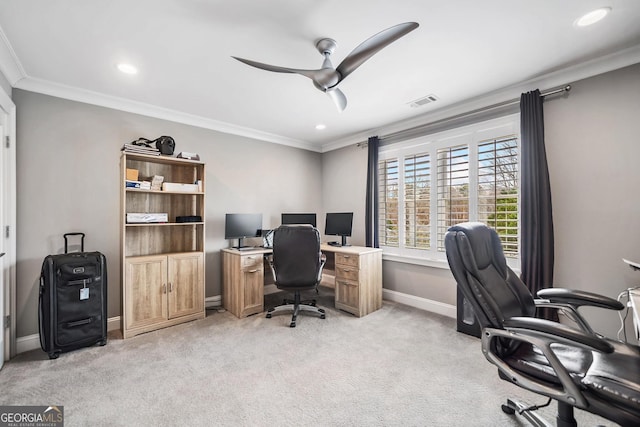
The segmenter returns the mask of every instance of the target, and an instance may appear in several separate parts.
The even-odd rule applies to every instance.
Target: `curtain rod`
[[[432,122],[386,135],[379,138],[381,143],[388,143],[408,139],[422,134],[426,134],[426,131],[434,127],[440,126],[452,121],[468,118],[481,114],[487,114],[494,110],[506,110],[517,105],[519,106],[520,98],[516,98],[487,106],[470,111],[434,121]],[[542,98],[552,95],[569,92],[572,86],[568,84],[563,86],[547,90],[541,93]]]

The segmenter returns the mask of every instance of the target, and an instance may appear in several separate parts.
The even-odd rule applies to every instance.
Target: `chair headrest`
[[[499,237],[495,231],[482,223],[476,222],[467,222],[458,224],[449,228],[449,231],[458,232],[462,232],[468,243],[469,247],[462,258],[466,268],[473,272],[477,269],[482,270],[493,264],[500,271],[506,273],[506,260],[503,253]]]

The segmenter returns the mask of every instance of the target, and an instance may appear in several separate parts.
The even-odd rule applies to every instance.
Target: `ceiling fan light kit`
[[[338,84],[376,53],[385,47],[417,28],[420,24],[413,22],[406,22],[386,29],[369,38],[357,47],[334,69],[329,57],[335,52],[337,45],[335,40],[328,38],[321,38],[316,43],[316,48],[324,58],[321,69],[312,70],[295,69],[271,65],[233,56],[236,60],[256,68],[274,72],[298,74],[310,78],[316,88],[328,94],[340,112],[347,107],[347,99],[343,92],[337,88]]]

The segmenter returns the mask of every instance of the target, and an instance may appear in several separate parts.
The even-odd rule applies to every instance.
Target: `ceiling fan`
[[[374,35],[355,48],[335,69],[330,60],[331,54],[335,51],[336,45],[335,39],[323,38],[317,41],[316,48],[324,58],[321,69],[312,70],[303,70],[271,65],[233,56],[233,58],[248,65],[261,69],[274,72],[299,74],[311,79],[315,87],[329,95],[341,113],[346,108],[347,100],[343,92],[336,86],[345,78],[376,53],[393,42],[417,28],[420,24],[413,22],[406,22],[386,29]]]

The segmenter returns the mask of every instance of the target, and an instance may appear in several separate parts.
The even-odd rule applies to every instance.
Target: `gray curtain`
[[[543,99],[538,89],[521,95],[520,105],[521,115],[522,161],[521,188],[522,192],[521,209],[521,266],[522,272],[521,279],[531,291],[534,296],[539,289],[552,287],[554,262],[554,242],[551,194],[544,138]],[[539,311],[538,317],[558,321],[556,310],[546,308]]]
[[[365,223],[366,229],[365,238],[367,247],[379,248],[378,210],[378,161],[379,139],[376,135],[368,139],[368,166],[367,171],[366,200]]]

